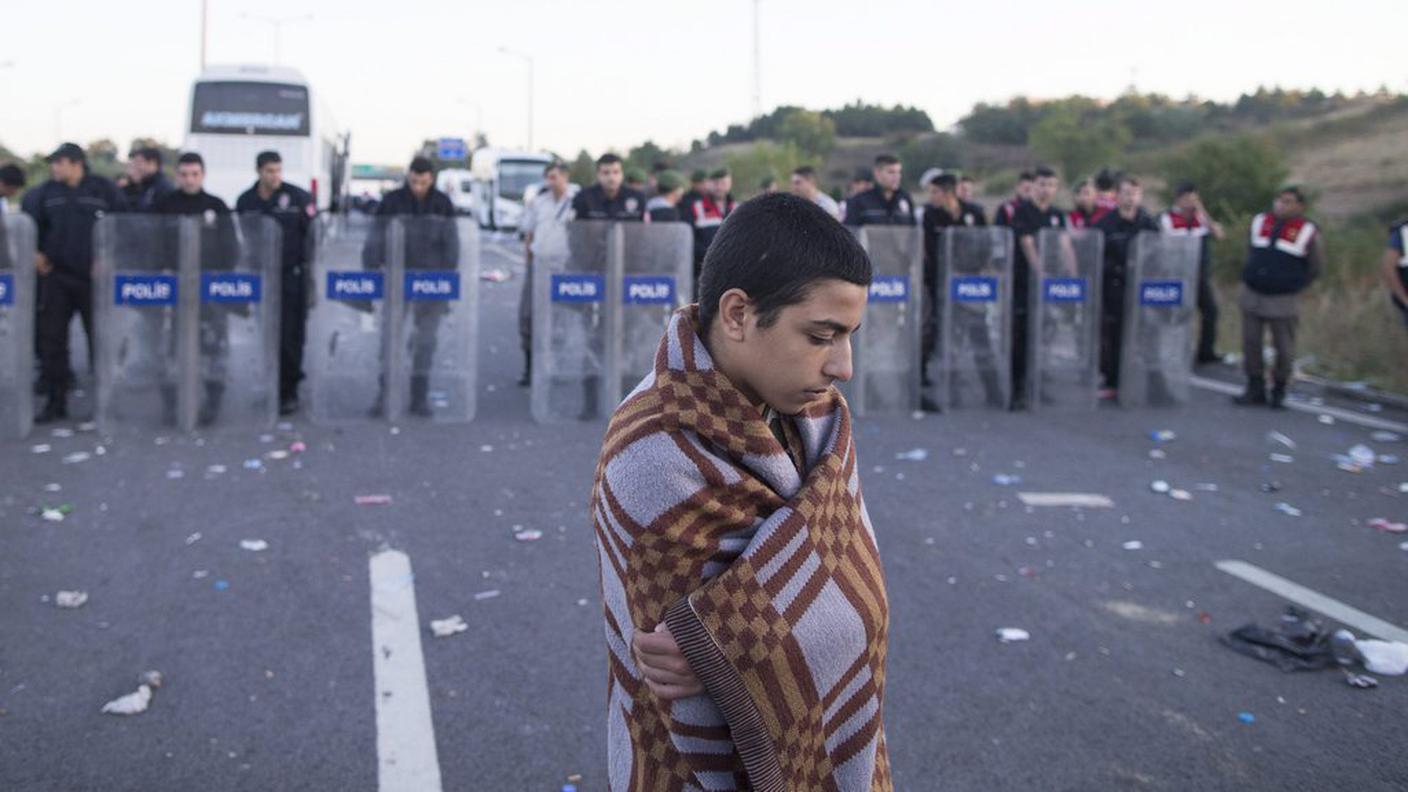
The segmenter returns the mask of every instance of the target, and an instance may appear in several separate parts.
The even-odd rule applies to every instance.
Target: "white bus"
[[[473,205],[474,213],[481,227],[494,229],[513,230],[519,228],[528,192],[540,186],[546,166],[557,159],[549,153],[506,150],[485,147],[473,152],[471,167],[475,190]]]
[[[474,214],[475,182],[471,171],[459,168],[449,168],[441,171],[437,174],[437,188],[448,196],[454,206],[456,213],[464,215]]]
[[[259,151],[276,150],[282,158],[284,180],[312,192],[319,210],[342,208],[348,187],[348,135],[341,130],[301,73],[289,67],[237,65],[207,67],[192,86],[183,150],[199,152],[207,164],[206,190],[233,206],[238,196],[256,181],[255,160]]]

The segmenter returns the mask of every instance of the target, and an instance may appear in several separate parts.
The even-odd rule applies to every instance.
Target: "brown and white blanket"
[[[608,696],[609,788],[617,792],[674,792],[686,790],[866,791],[892,789],[882,719],[888,612],[883,573],[874,534],[862,501],[849,409],[837,390],[773,430],[761,411],[716,369],[698,333],[696,307],[677,311],[657,353],[653,371],[614,412],[596,472],[592,501],[609,651]],[[635,629],[652,630],[664,620],[708,694],[667,703],[651,694],[633,660],[630,646]]]

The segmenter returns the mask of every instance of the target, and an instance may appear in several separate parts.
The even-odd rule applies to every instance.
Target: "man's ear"
[[[736,342],[741,342],[745,340],[748,325],[752,312],[752,302],[743,290],[735,288],[727,291],[720,297],[717,319],[726,338]]]

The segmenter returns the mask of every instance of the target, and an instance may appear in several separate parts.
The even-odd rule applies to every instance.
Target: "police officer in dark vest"
[[[1160,230],[1158,221],[1142,207],[1142,187],[1137,179],[1131,176],[1121,176],[1118,180],[1115,210],[1102,214],[1093,226],[1104,235],[1104,260],[1101,275],[1102,308],[1100,322],[1099,366],[1104,381],[1101,398],[1115,399],[1119,387],[1124,325],[1124,311],[1129,269],[1129,255],[1132,244],[1140,232]],[[1167,397],[1167,387],[1158,379],[1162,392],[1157,397]]]
[[[845,208],[844,223],[849,226],[880,225],[915,225],[914,204],[909,194],[901,188],[902,178],[902,166],[900,160],[892,154],[880,154],[874,161],[874,187],[849,198]]]
[[[140,212],[152,212],[156,204],[176,188],[162,170],[162,155],[158,148],[151,146],[145,146],[133,149],[129,154],[128,171],[119,183],[127,202],[129,211]]]
[[[283,181],[281,157],[277,150],[260,152],[256,158],[257,182],[237,199],[236,212],[265,214],[273,218],[280,228],[282,237],[281,266],[282,273],[280,331],[279,410],[281,415],[290,415],[299,409],[298,386],[303,377],[302,366],[311,278],[309,267],[310,241],[308,234],[317,213],[316,203],[309,192]]]
[[[202,270],[233,270],[238,263],[239,251],[238,240],[230,210],[223,200],[203,190],[205,171],[203,159],[197,152],[185,152],[177,160],[177,189],[167,194],[153,206],[155,214],[199,217],[200,221],[200,266]],[[230,312],[247,312],[247,306],[201,305],[198,327],[202,369],[203,397],[198,413],[198,425],[208,426],[217,419],[226,385],[229,344],[228,316]],[[163,383],[162,392],[168,421],[175,418],[175,383]],[[177,261],[179,230],[174,227],[163,230],[167,233],[166,246],[169,261]]]
[[[1244,367],[1248,380],[1245,392],[1233,400],[1238,405],[1269,405],[1274,409],[1282,409],[1294,363],[1299,296],[1322,271],[1324,260],[1323,242],[1318,227],[1304,216],[1306,198],[1298,186],[1287,186],[1278,193],[1271,212],[1258,214],[1252,219],[1248,258],[1242,273],[1243,289],[1238,301],[1242,314]],[[1262,351],[1263,338],[1269,327],[1276,355],[1272,385],[1268,399]]]
[[[435,169],[428,157],[416,156],[410,164],[404,185],[384,195],[363,250],[363,264],[368,270],[384,267],[385,238],[392,216],[430,217],[443,219],[407,227],[404,237],[405,244],[404,259],[406,270],[456,270],[459,265],[459,240],[453,203],[447,195],[434,187]],[[409,304],[413,323],[409,344],[412,361],[408,412],[419,417],[429,417],[432,413],[429,403],[429,377],[436,347],[439,325],[449,309],[448,303],[437,301],[417,301]],[[370,412],[374,417],[384,413],[385,375],[383,371],[376,401]],[[393,350],[393,354],[403,354],[406,350]]]
[[[93,238],[95,222],[104,214],[125,209],[125,202],[113,182],[87,172],[84,149],[72,143],[63,143],[49,157],[51,179],[24,196],[22,208],[36,222],[38,249],[35,260],[40,300],[38,330],[42,375],[48,399],[35,421],[41,423],[67,418],[67,396],[71,375],[69,364],[69,326],[75,312],[80,315],[92,354],[94,339],[92,323],[92,286]]]

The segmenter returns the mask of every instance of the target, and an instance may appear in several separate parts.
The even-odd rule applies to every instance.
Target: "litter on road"
[[[1399,442],[1402,438],[1399,434],[1388,431],[1381,430],[1373,432],[1369,437],[1376,442]]]
[[[535,529],[526,529],[515,532],[515,539],[520,542],[533,542],[541,539],[543,534],[541,530]]]
[[[84,462],[90,459],[92,454],[82,451],[70,453],[62,458],[62,462],[65,464],[75,464]]]
[[[369,495],[361,495],[355,496],[354,501],[355,505],[363,506],[374,505],[388,505],[392,503],[392,496],[385,494],[371,494]]]
[[[52,449],[51,445],[47,444],[36,444],[31,447],[31,452],[35,454],[42,454],[49,453]]]
[[[1175,440],[1178,437],[1174,431],[1165,429],[1166,430],[1156,430],[1150,432],[1150,438],[1155,442],[1167,442]]]
[[[489,590],[478,592],[473,596],[476,601],[482,601],[498,597],[501,593],[500,590],[495,589],[493,590]]]
[[[1368,525],[1378,531],[1390,533],[1403,533],[1408,532],[1408,524],[1400,522],[1392,522],[1380,516],[1369,521]]]
[[[1279,431],[1270,431],[1267,436],[1268,441],[1280,444],[1292,450],[1297,448],[1295,441]]]
[[[1135,551],[1143,549],[1143,545],[1141,541],[1135,540],[1127,541],[1122,544],[1123,549],[1127,551]]]
[[[240,541],[240,547],[245,550],[255,552],[260,552],[268,549],[269,546],[266,540],[258,539],[247,539]]]
[[[1030,640],[1030,635],[1026,630],[1018,628],[999,628],[996,632],[996,636],[1000,642],[1005,643],[1020,642]]]
[[[913,461],[920,462],[924,461],[928,458],[929,453],[926,449],[920,448],[917,448],[898,453],[895,456],[896,460],[905,461]]]
[[[1107,496],[1098,494],[1078,493],[1053,493],[1019,492],[1017,497],[1025,506],[1034,507],[1067,507],[1090,508],[1113,508],[1114,502]]]
[[[1269,455],[1269,459],[1273,462],[1288,464],[1294,463],[1294,457],[1290,455],[1278,453],[1273,453]]]
[[[993,483],[1000,486],[1009,486],[1021,483],[1022,477],[1018,475],[1004,474],[995,474],[992,479]]]
[[[1170,492],[1171,486],[1167,481],[1161,480],[1156,480],[1150,483],[1150,489],[1154,492],[1160,494],[1166,494]]]
[[[1408,672],[1408,643],[1367,639],[1369,640],[1354,640],[1354,647],[1367,671],[1387,676],[1399,676]]]
[[[1298,517],[1302,516],[1302,510],[1287,503],[1283,502],[1277,502],[1273,508],[1277,511],[1292,517]]]
[[[70,591],[69,590],[58,591],[55,597],[55,602],[57,607],[65,609],[74,609],[82,607],[88,600],[89,596],[87,592],[78,590]]]
[[[102,713],[121,715],[135,715],[146,711],[152,698],[153,691],[162,685],[162,675],[156,671],[149,671],[142,674],[139,679],[139,686],[136,691],[108,702],[101,709]]]
[[[456,614],[447,618],[438,620],[432,620],[430,623],[431,630],[435,637],[447,637],[459,633],[467,631],[468,625],[460,615]]]

